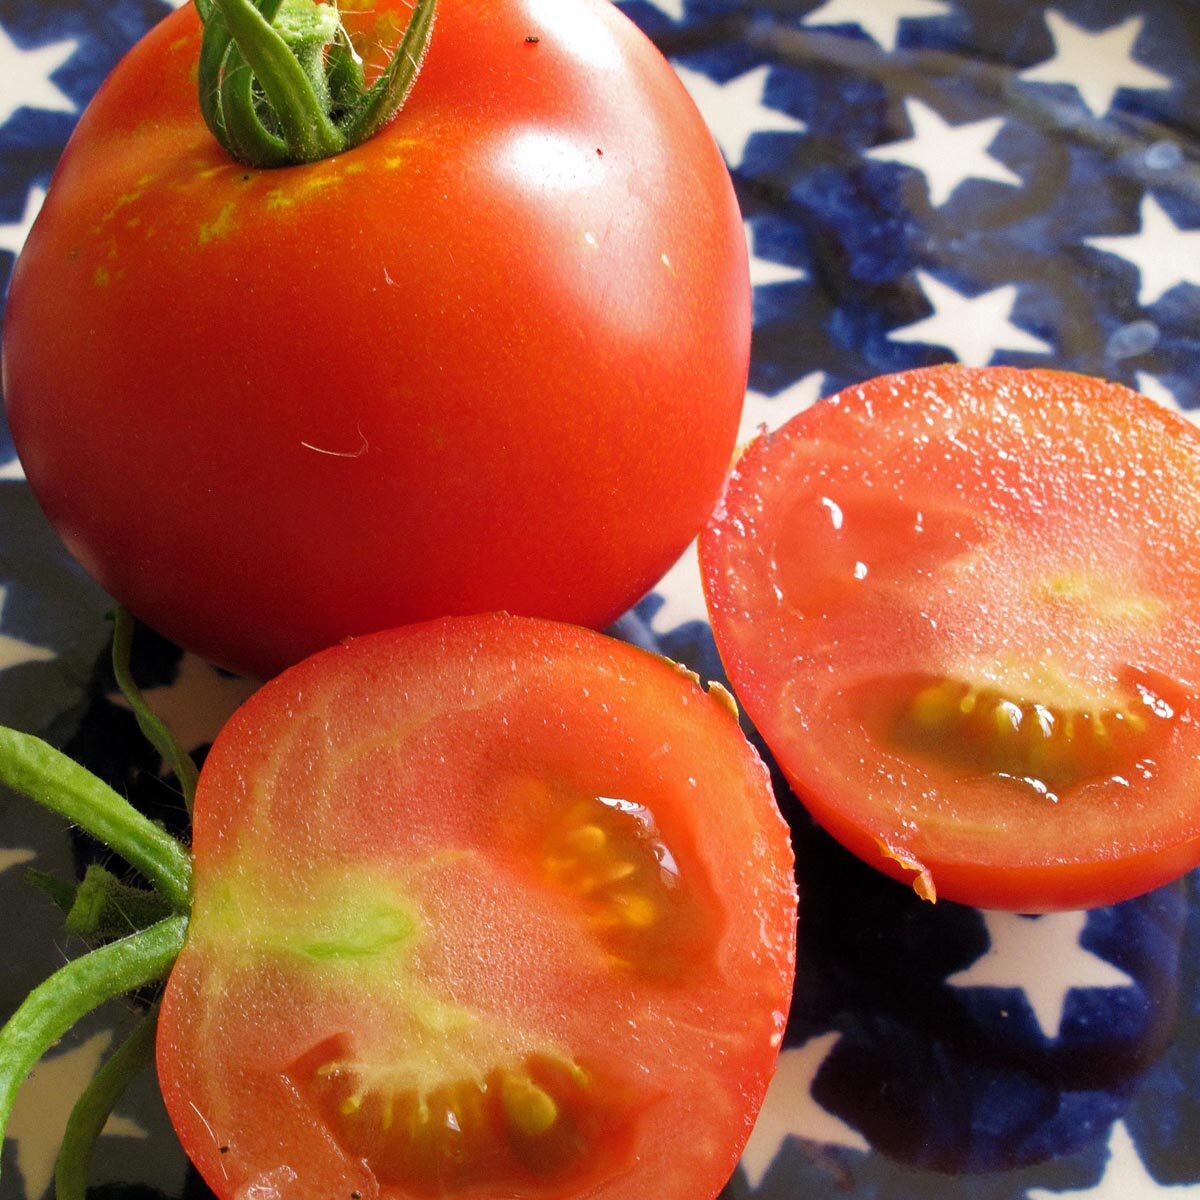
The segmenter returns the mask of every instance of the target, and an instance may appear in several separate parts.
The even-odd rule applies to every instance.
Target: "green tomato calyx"
[[[304,0],[196,0],[205,27],[199,62],[199,98],[202,115],[214,136],[234,158],[258,169],[312,162],[346,151],[373,136],[394,118],[404,104],[421,68],[433,25],[437,0],[416,0],[406,30],[385,71],[367,87],[361,61],[333,4]]]

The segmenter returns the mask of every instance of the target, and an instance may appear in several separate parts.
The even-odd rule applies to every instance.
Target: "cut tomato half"
[[[195,802],[195,908],[186,946],[168,982],[157,1051],[165,1102],[186,1149],[221,1199],[350,1200],[468,1197],[697,1200],[714,1196],[732,1172],[771,1073],[784,1027],[794,967],[795,889],[788,832],[774,805],[767,774],[723,702],[667,661],[585,630],[494,615],[439,622],[348,642],[293,668],[258,692],[229,722],[208,756]]]
[[[1200,433],[1185,419],[1122,387],[1064,373],[942,367],[882,378],[833,396],[751,444],[738,462],[700,548],[715,638],[738,695],[811,814],[850,850],[927,895],[1024,912],[1100,905],[1148,890],[1200,862],[1200,707]]]

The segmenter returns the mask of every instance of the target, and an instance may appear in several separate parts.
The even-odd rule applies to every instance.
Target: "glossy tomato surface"
[[[1200,862],[1200,729],[1200,434],[1184,419],[1118,386],[1061,373],[945,367],[878,379],[826,400],[751,445],[738,463],[701,550],[717,643],[740,698],[814,817],[854,852],[928,895],[1025,911],[1101,905],[1150,889]]]
[[[746,246],[735,197],[720,154],[689,97],[660,53],[606,0],[441,0],[425,65],[403,113],[381,134],[353,151],[312,165],[256,172],[230,160],[203,127],[195,95],[199,26],[191,5],[166,19],[126,56],[79,122],[12,280],[4,342],[4,387],[12,432],[34,492],[71,549],[108,591],[153,627],[217,663],[264,676],[347,635],[438,616],[500,609],[600,626],[617,616],[668,568],[706,517],[729,464],[745,387],[750,331]],[[342,13],[370,67],[381,65],[410,13],[403,0],[383,0]]]
[[[794,964],[795,895],[789,834],[775,807],[765,768],[741,735],[730,705],[666,661],[582,629],[492,615],[437,622],[347,642],[288,671],[255,695],[229,722],[207,758],[195,803],[195,915],[164,999],[158,1044],[159,1077],[170,1114],[187,1150],[220,1198],[438,1197],[708,1200],[731,1175],[772,1071],[787,1012]]]

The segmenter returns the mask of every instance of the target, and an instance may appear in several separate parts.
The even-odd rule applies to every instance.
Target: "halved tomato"
[[[927,895],[1022,911],[1099,905],[1146,891],[1200,862],[1200,705],[1200,433],[1181,417],[1121,387],[1063,373],[945,367],[881,378],[828,399],[752,444],[738,462],[700,550],[715,636],[738,695],[814,817],[852,851]]]
[[[231,719],[208,756],[195,802],[195,906],[187,944],[169,980],[159,1029],[159,1075],[169,1111],[188,1152],[219,1197],[325,1200],[469,1197],[697,1200],[714,1196],[732,1172],[764,1092],[782,1036],[794,969],[795,895],[790,844],[763,765],[744,740],[728,704],[663,659],[589,632],[532,620],[494,616],[437,622],[349,642],[296,666],[260,691]]]

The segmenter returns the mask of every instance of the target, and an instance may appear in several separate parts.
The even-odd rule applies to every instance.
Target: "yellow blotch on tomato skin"
[[[201,225],[198,232],[198,242],[202,245],[228,237],[234,227],[233,216],[236,206],[233,202],[224,205],[212,221]]]
[[[292,207],[296,201],[283,188],[273,188],[265,196],[265,205],[268,210],[278,210]]]
[[[299,189],[300,193],[304,195],[322,191],[327,188],[341,183],[341,176],[335,173],[324,173],[305,178]]]

